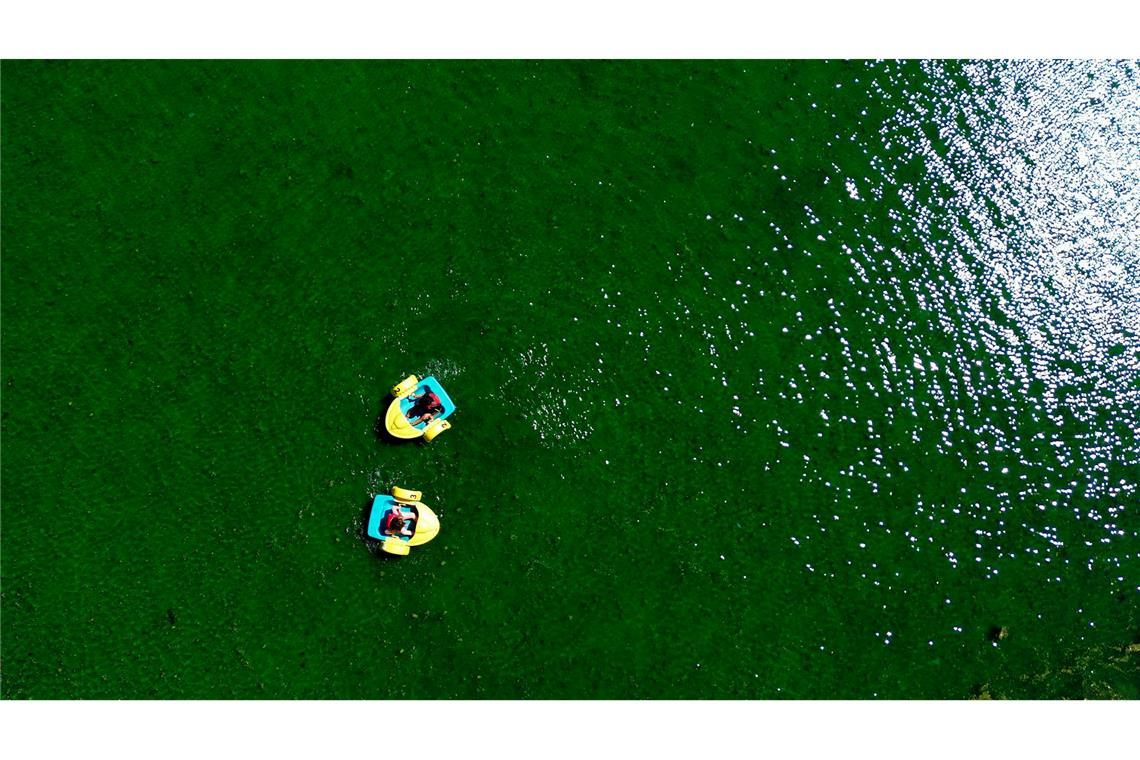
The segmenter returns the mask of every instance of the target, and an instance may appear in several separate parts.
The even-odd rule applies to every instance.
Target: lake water
[[[3,69],[2,455],[3,695],[9,698],[1140,698],[1140,68],[1133,62],[456,62],[6,62]],[[429,445],[384,443],[373,432],[386,390],[410,372],[436,375],[458,404],[451,429]],[[360,535],[369,497],[394,485],[421,489],[443,524],[438,539],[397,560],[372,553]]]

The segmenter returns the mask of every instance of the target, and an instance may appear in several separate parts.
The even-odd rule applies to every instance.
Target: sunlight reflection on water
[[[1135,555],[1126,550],[1107,555],[1103,545],[1126,536],[1118,521],[1136,497],[1135,473],[1140,457],[1140,101],[1134,63],[1014,62],[965,65],[966,88],[938,63],[926,64],[927,79],[915,87],[871,86],[898,109],[880,129],[881,145],[869,146],[879,175],[846,180],[851,199],[860,200],[859,189],[887,210],[907,245],[880,245],[872,235],[851,243],[852,265],[860,282],[919,308],[931,321],[919,325],[911,310],[889,308],[906,345],[884,339],[875,349],[880,388],[914,410],[906,388],[927,387],[937,403],[921,413],[941,418],[945,424],[934,444],[938,452],[994,474],[981,494],[963,494],[960,503],[916,504],[912,542],[930,538],[956,567],[959,556],[921,525],[948,510],[977,520],[977,543],[959,550],[996,573],[1001,560],[1026,551],[1054,582],[1062,580],[1053,551],[1075,543],[1087,550],[1069,554],[1090,567],[1098,560],[1119,567]],[[884,460],[870,439],[866,459],[842,474],[857,477]],[[956,350],[935,352],[931,328],[952,337]],[[1037,516],[1001,517],[1015,505],[1035,504]],[[925,171],[917,179],[896,170],[916,158]],[[806,477],[834,480],[808,465]],[[1017,481],[1002,480],[1016,464]],[[997,520],[986,520],[996,506]]]

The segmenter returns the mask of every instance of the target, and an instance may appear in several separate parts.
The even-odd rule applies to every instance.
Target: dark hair
[[[406,519],[400,514],[395,514],[392,518],[389,525],[390,528],[397,531],[403,529],[406,523]]]

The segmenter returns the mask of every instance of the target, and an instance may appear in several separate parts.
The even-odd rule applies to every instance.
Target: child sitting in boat
[[[396,535],[401,534],[407,536],[412,535],[411,521],[403,514],[399,504],[393,504],[390,510],[384,517],[382,525],[383,532],[387,535]]]
[[[419,395],[411,395],[407,398],[414,403],[406,416],[413,426],[433,419],[435,415],[442,411],[443,407],[441,401],[437,395],[426,387]]]

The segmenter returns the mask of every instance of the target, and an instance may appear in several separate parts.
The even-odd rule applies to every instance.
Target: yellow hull
[[[402,411],[400,405],[401,398],[395,398],[388,407],[385,418],[385,425],[388,433],[397,438],[406,439],[413,439],[423,436],[423,430],[415,428],[411,425]]]
[[[437,516],[424,504],[418,501],[415,505],[418,517],[414,534],[407,542],[408,546],[417,546],[429,542],[438,535],[440,527]]]

